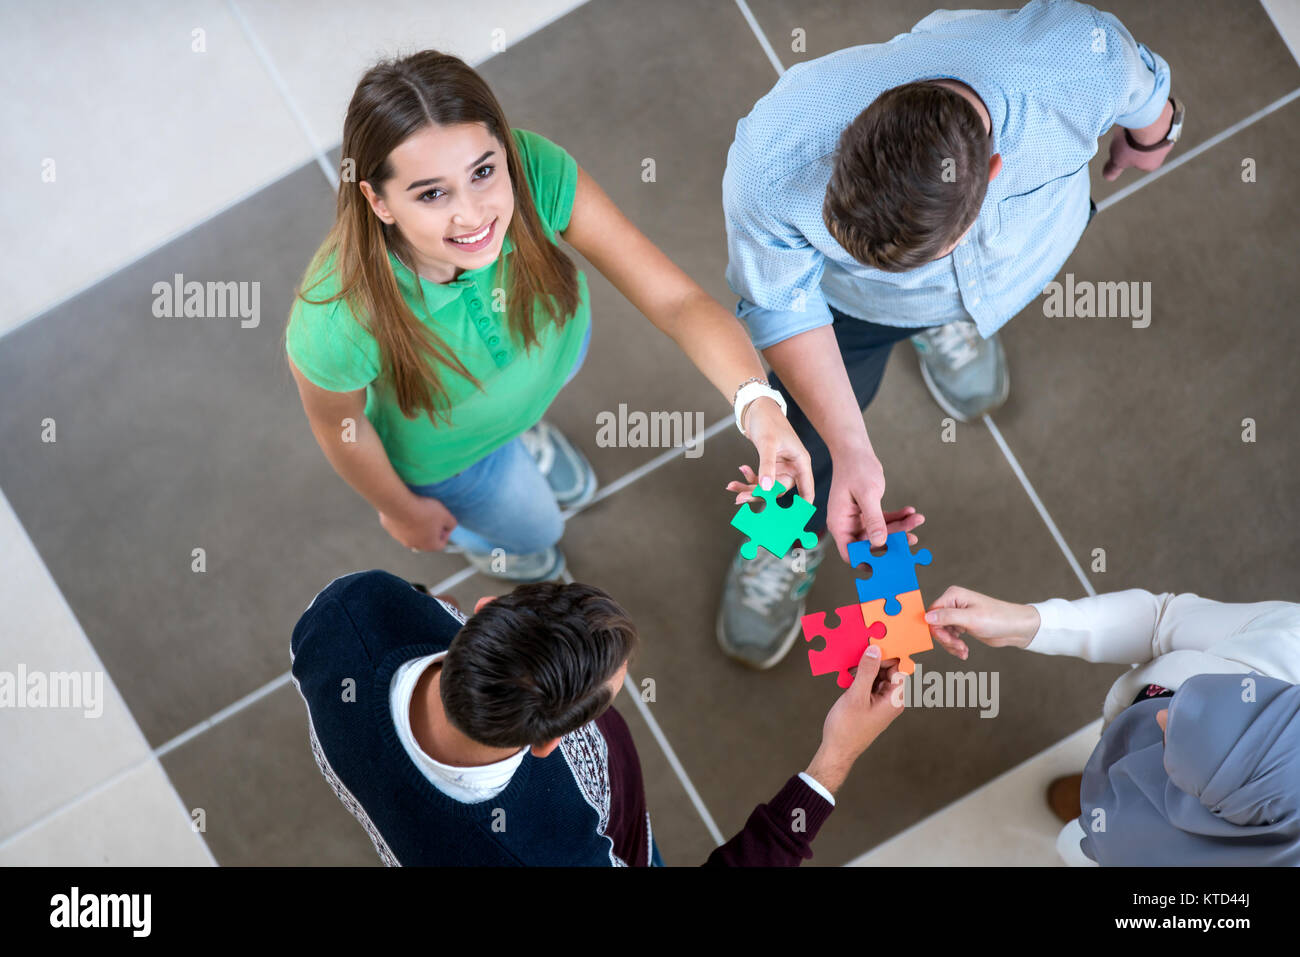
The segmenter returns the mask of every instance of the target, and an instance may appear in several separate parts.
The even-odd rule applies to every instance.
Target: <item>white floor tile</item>
[[[201,835],[193,828],[159,762],[151,760],[0,848],[0,866],[210,866],[215,864]]]
[[[130,768],[137,768],[126,789],[137,798],[154,789],[141,809],[95,800],[95,808],[123,811],[121,817],[102,817],[96,826],[104,833],[97,837],[81,829],[77,840],[106,842],[139,826],[139,817],[165,834],[172,821],[188,827],[188,819],[173,788],[159,768],[143,735],[4,495],[0,492],[0,607],[4,614],[0,632],[0,671],[12,676],[76,672],[93,676],[88,686],[99,691],[98,699],[87,695],[76,708],[0,706],[0,852],[0,860],[16,863],[38,863],[23,856],[26,847],[47,863],[73,863],[83,859],[75,855],[62,860],[47,856],[63,846],[48,830],[53,820],[83,821],[86,811],[70,812],[48,819],[50,814]],[[138,773],[152,764],[154,773]]]
[[[175,4],[160,0],[121,0],[111,3],[66,2],[7,4],[0,39],[0,58],[5,62],[0,99],[0,165],[9,172],[4,183],[6,215],[0,219],[0,284],[7,292],[0,307],[0,334],[68,297],[206,218],[235,199],[282,176],[311,158],[310,146],[225,3],[213,0]],[[206,32],[206,52],[191,51],[196,28]],[[43,182],[46,160],[53,160],[54,182]],[[227,280],[239,277],[203,276],[201,280]]]
[[[587,0],[392,0],[367,5],[363,16],[353,3],[320,3],[307,0],[235,0],[308,124],[313,138],[327,150],[341,143],[343,118],[359,78],[376,59],[431,49],[453,54],[474,66],[516,43]]]
[[[1081,771],[1098,740],[1102,720],[1098,720],[851,862],[849,866],[1064,866],[1054,847],[1062,826],[1046,806],[1045,793],[1048,782],[1059,776]]]
[[[1263,6],[1294,57],[1300,62],[1300,0],[1261,0]]]

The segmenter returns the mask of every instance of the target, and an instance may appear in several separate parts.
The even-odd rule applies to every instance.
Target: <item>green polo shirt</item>
[[[540,307],[535,313],[539,344],[526,351],[510,336],[506,313],[493,310],[494,286],[508,287],[513,242],[507,233],[501,250],[506,266],[498,283],[495,262],[463,273],[454,282],[438,283],[419,277],[388,252],[401,293],[419,320],[437,333],[482,385],[482,390],[451,369],[437,370],[451,400],[451,424],[435,424],[427,414],[405,419],[381,375],[380,347],[341,299],[319,306],[296,299],[288,325],[286,347],[289,357],[306,378],[325,390],[343,392],[367,389],[365,415],[373,425],[399,477],[415,485],[434,483],[459,473],[534,425],[553,401],[572,370],[591,320],[586,277],[578,270],[579,308],[560,331]],[[541,222],[551,243],[568,227],[576,191],[577,163],[564,149],[536,133],[516,128],[513,133]],[[307,295],[318,300],[333,295],[339,289],[331,258],[322,267],[328,278]]]

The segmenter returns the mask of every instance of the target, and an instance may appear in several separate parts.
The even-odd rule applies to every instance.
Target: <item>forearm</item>
[[[1136,664],[1150,661],[1156,654],[1157,625],[1170,595],[1157,596],[1139,588],[1073,600],[1053,599],[1031,605],[1039,612],[1041,623],[1027,650],[1045,654],[1068,655],[1099,663]]]
[[[832,796],[838,793],[855,761],[830,749],[823,743],[815,754],[805,772],[825,788]]]
[[[733,400],[737,386],[748,379],[765,376],[761,361],[742,323],[702,289],[688,295],[673,314],[658,321],[651,317],[652,321],[671,338],[720,393],[729,405]]]
[[[832,327],[828,325],[801,333],[767,348],[764,355],[791,395],[828,446],[833,457],[872,448]]]
[[[402,509],[414,496],[395,471],[378,435],[367,418],[363,415],[355,418],[355,441],[345,441],[345,433],[341,424],[312,423],[312,431],[326,457],[340,477],[378,511],[388,514],[400,514]]]
[[[812,857],[812,842],[833,809],[832,805],[796,775],[768,802],[757,806],[748,819],[743,829],[731,839],[714,850],[706,862],[706,866],[797,866],[804,860]]]
[[[1155,122],[1148,126],[1140,128],[1131,128],[1130,132],[1134,140],[1143,145],[1151,145],[1164,140],[1169,133],[1173,114],[1173,104],[1167,100],[1164,107]]]

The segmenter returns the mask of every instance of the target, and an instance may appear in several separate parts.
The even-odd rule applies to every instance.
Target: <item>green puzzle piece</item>
[[[730,524],[750,538],[740,548],[741,556],[749,560],[757,558],[757,549],[760,545],[778,558],[783,558],[796,540],[805,549],[815,547],[817,540],[816,534],[804,528],[817,510],[813,504],[795,494],[791,506],[783,509],[776,500],[786,492],[785,486],[776,481],[770,490],[755,489],[753,494],[767,502],[762,512],[756,513],[744,502]]]

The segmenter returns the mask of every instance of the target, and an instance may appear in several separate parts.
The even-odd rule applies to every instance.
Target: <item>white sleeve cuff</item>
[[[825,787],[805,772],[800,772],[798,776],[811,788],[823,797],[834,807],[836,802],[833,797]]]

